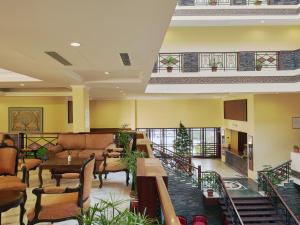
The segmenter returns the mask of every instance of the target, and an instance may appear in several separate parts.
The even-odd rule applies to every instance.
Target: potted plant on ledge
[[[212,72],[216,72],[218,68],[218,66],[221,66],[222,68],[222,63],[220,62],[216,62],[215,58],[213,58],[209,63],[210,68],[211,66]]]
[[[298,153],[300,152],[299,147],[298,145],[294,145],[293,148],[293,152]]]
[[[166,59],[165,65],[166,63],[167,67],[167,72],[172,72],[173,68],[173,65],[175,65],[177,60],[173,57],[172,56],[168,56]]]
[[[256,62],[256,66],[255,67],[256,71],[261,71],[263,66],[263,63],[257,60]]]
[[[262,5],[262,0],[257,0],[253,3],[256,5]]]
[[[210,0],[208,1],[209,5],[213,5],[213,6],[217,5],[217,0]]]

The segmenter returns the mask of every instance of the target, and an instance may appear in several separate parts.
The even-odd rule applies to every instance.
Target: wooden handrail
[[[179,219],[177,217],[173,206],[167,189],[163,179],[162,177],[156,177],[157,189],[158,189],[159,197],[161,203],[161,207],[163,211],[164,216],[164,220],[166,224],[167,225],[180,225]]]
[[[277,196],[280,202],[288,212],[295,222],[300,225],[300,223],[294,214],[284,200],[277,190],[272,183],[264,173],[261,173],[261,176],[267,181],[268,185],[276,195],[276,198]]]

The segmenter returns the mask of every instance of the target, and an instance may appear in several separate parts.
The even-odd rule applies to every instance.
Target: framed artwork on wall
[[[23,132],[32,133],[43,132],[43,108],[41,107],[10,107],[9,106],[8,111],[9,132]]]
[[[292,128],[295,129],[300,129],[300,117],[292,117]]]

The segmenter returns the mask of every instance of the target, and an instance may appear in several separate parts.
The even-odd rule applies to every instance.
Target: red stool
[[[206,216],[198,215],[194,215],[196,216],[193,216],[192,224],[195,225],[208,225],[208,220]]]
[[[181,215],[177,216],[177,218],[178,218],[181,225],[187,225],[187,219],[183,216],[179,216]]]

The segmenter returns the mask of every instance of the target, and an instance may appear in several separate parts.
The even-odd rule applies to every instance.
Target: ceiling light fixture
[[[117,86],[116,85],[116,89],[119,89],[121,87]]]
[[[26,85],[23,83],[21,83],[20,86],[22,86],[22,87]]]
[[[109,75],[110,73],[106,71],[107,72],[104,72],[105,75]]]
[[[121,93],[124,91],[120,90],[120,94]]]
[[[263,24],[266,22],[263,20],[259,21]]]
[[[81,44],[77,42],[72,42],[71,41],[70,46],[75,47],[79,47]]]

